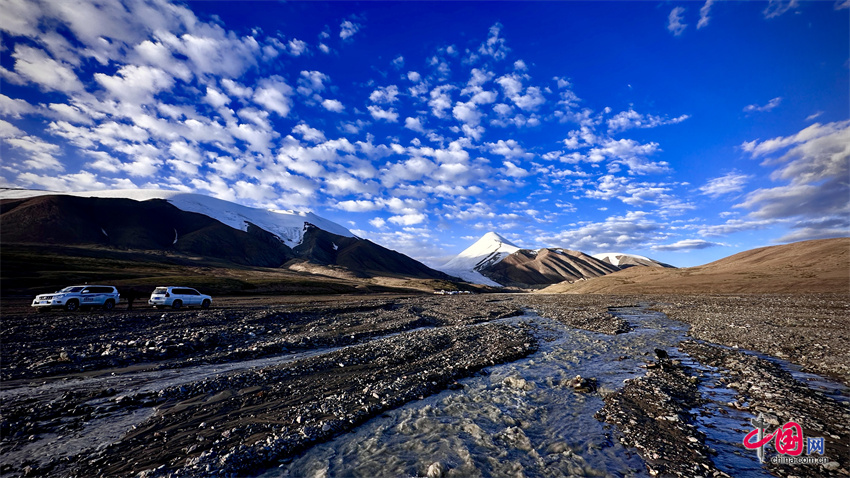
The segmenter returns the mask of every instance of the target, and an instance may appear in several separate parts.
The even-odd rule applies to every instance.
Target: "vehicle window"
[[[191,289],[186,289],[188,295],[200,295],[200,294],[197,290]]]
[[[176,288],[171,291],[175,294],[185,295],[186,293],[186,289],[178,288]]]
[[[59,291],[59,292],[70,293],[79,292],[85,287],[79,286],[70,286],[72,287],[67,287]]]
[[[110,287],[91,287],[90,289],[92,293],[110,293],[112,292],[112,288]]]
[[[164,294],[167,292],[167,288],[163,287],[157,287],[153,292],[153,294]]]

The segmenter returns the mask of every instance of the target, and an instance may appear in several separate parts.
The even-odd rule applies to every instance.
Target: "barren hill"
[[[615,265],[596,259],[581,252],[562,249],[543,249],[536,250],[521,249],[509,255],[499,262],[488,266],[480,272],[486,276],[503,285],[530,288],[540,287],[560,281],[602,276],[618,270]]]
[[[633,267],[611,274],[573,283],[564,282],[542,289],[541,293],[564,293],[581,294],[585,293],[628,294],[682,293],[688,294],[711,293],[850,293],[850,238],[836,238],[800,242],[745,251],[702,266],[681,269]]]

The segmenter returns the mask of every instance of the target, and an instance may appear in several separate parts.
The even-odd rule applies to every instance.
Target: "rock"
[[[444,469],[443,465],[439,462],[435,462],[428,466],[426,473],[426,477],[431,478],[441,478],[444,473]]]
[[[596,380],[592,378],[584,378],[578,375],[567,382],[567,385],[574,390],[578,392],[590,392],[596,389]]]
[[[528,391],[534,389],[534,384],[527,381],[520,377],[510,376],[504,379],[503,383],[507,386],[514,389]]]

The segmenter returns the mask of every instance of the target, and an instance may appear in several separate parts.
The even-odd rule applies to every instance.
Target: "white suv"
[[[80,285],[76,286],[70,286],[52,294],[43,294],[36,296],[32,304],[38,311],[46,310],[50,308],[59,307],[63,308],[68,311],[75,311],[82,307],[99,306],[106,310],[112,310],[119,301],[120,296],[116,288],[112,286],[90,285]]]
[[[202,294],[195,289],[184,287],[169,286],[165,287],[157,287],[150,296],[148,303],[155,308],[159,306],[169,306],[175,309],[179,309],[183,306],[199,306],[205,309],[210,307],[211,303],[211,296]]]

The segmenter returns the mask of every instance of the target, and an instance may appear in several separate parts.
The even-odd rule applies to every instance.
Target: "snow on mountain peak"
[[[81,197],[124,198],[142,201],[153,199],[164,199],[179,209],[206,215],[236,229],[247,231],[249,223],[276,235],[289,247],[294,247],[302,242],[306,224],[310,224],[333,234],[349,237],[355,237],[347,228],[309,212],[258,209],[204,195],[170,190],[140,189],[88,191],[62,193],[46,191],[28,190],[7,190],[0,192],[0,199],[21,198],[54,194],[62,194]]]
[[[613,265],[619,267],[622,259],[627,258],[632,258],[649,262],[655,262],[655,261],[647,257],[631,254],[613,252],[605,253],[594,254],[591,256],[599,260],[608,262]]]
[[[459,277],[470,282],[495,286],[500,285],[482,275],[478,272],[485,267],[499,262],[509,255],[521,249],[496,232],[488,232],[477,241],[441,267],[440,270]]]

